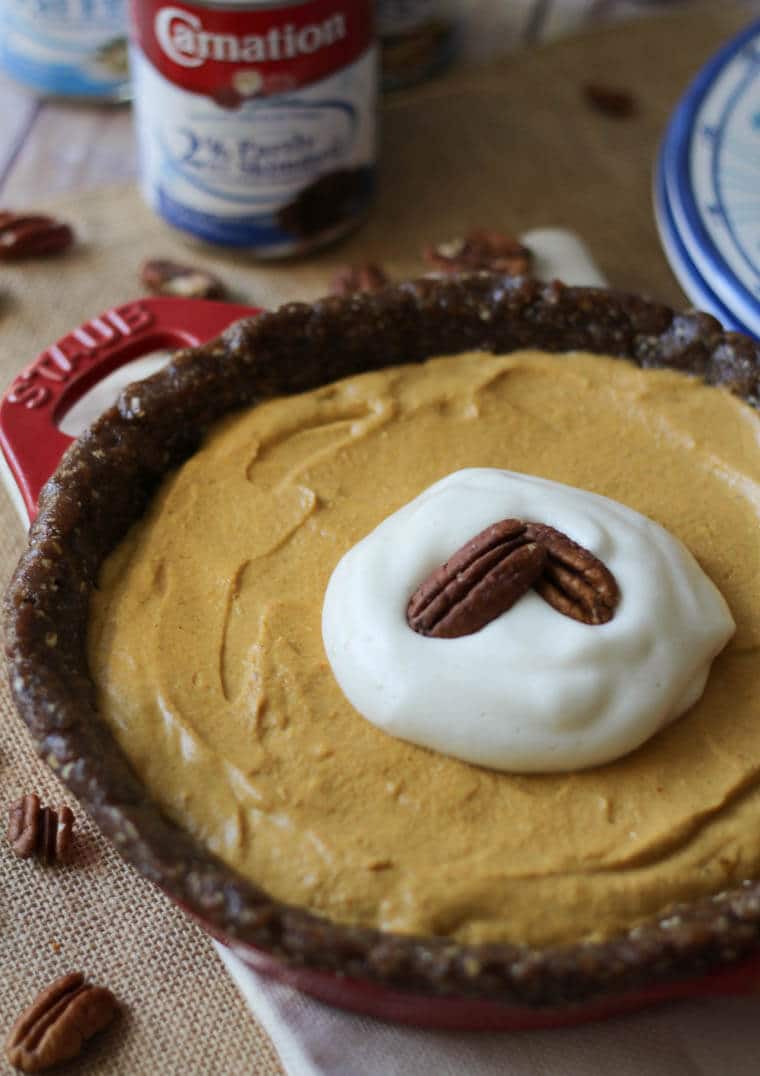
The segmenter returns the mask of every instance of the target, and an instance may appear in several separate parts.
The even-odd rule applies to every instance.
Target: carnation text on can
[[[263,258],[301,252],[347,232],[365,213],[372,195],[375,157],[376,65],[371,0],[310,0],[258,3],[253,0],[228,0],[212,5],[164,0],[133,0],[134,41],[132,69],[142,188],[149,203],[166,221],[201,240],[249,250]]]

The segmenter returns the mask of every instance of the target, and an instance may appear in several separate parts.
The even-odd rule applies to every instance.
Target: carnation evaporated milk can
[[[337,237],[362,219],[373,191],[377,79],[371,0],[283,0],[263,3],[252,0],[224,0],[218,3],[133,0],[134,40],[132,70],[142,189],[149,203],[166,221],[201,240],[249,250],[262,258],[299,253]]]
[[[105,101],[123,100],[129,96],[126,33],[127,15],[126,0],[0,0],[0,67],[13,78],[42,95]]]

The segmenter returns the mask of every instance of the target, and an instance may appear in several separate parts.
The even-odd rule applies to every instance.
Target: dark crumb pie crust
[[[164,474],[194,452],[208,428],[224,414],[270,397],[301,392],[356,373],[474,349],[503,353],[526,347],[553,352],[583,350],[632,360],[641,367],[670,367],[725,387],[757,408],[760,394],[760,347],[748,338],[723,332],[716,320],[702,313],[677,314],[664,306],[619,293],[482,274],[451,280],[425,279],[366,295],[294,305],[234,325],[208,346],[179,352],[167,369],[133,388],[71,447],[41,495],[39,515],[5,598],[6,645],[11,692],[40,753],[134,866],[217,932],[268,951],[287,963],[343,974],[423,994],[481,998],[532,1006],[563,1005],[703,972],[747,955],[760,943],[760,880],[668,911],[668,915],[606,942],[542,949],[502,944],[467,946],[442,938],[404,936],[336,924],[274,899],[218,861],[157,810],[97,712],[86,656],[89,601],[103,560],[142,513]]]

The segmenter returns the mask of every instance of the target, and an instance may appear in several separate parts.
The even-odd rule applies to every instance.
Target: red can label
[[[169,220],[204,239],[276,253],[297,249],[345,224],[365,206],[373,183],[376,87],[371,0],[309,0],[299,3],[202,5],[161,0],[134,0],[134,89],[143,186],[150,202]]]
[[[194,92],[215,96],[221,87],[233,84],[236,71],[255,72],[250,84],[261,95],[277,94],[313,83],[351,64],[369,48],[372,36],[371,13],[367,4],[322,0],[266,10],[201,8],[193,5],[166,4],[159,0],[147,0],[135,6],[135,21],[138,40],[146,58],[172,82]]]

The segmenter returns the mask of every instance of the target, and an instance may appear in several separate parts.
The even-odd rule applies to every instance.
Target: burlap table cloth
[[[430,240],[451,238],[478,224],[519,232],[548,224],[572,228],[585,238],[604,275],[616,285],[681,305],[685,301],[661,253],[650,204],[651,164],[670,110],[695,69],[743,20],[740,13],[716,4],[700,10],[606,29],[475,71],[463,72],[393,99],[384,105],[380,194],[370,219],[347,243],[307,260],[258,267],[247,259],[194,250],[155,219],[131,184],[59,200],[48,206],[75,224],[80,240],[76,250],[62,258],[4,268],[0,296],[0,381],[3,385],[39,351],[88,317],[140,294],[137,271],[144,257],[163,255],[202,260],[226,279],[239,299],[265,306],[322,295],[333,269],[350,260],[377,260],[396,278],[421,271],[420,248]],[[0,823],[4,826],[8,803],[32,789],[47,803],[72,802],[78,819],[74,866],[49,869],[15,858],[0,839],[0,1037],[43,984],[68,971],[82,968],[93,981],[110,985],[124,1005],[120,1020],[65,1071],[119,1074],[254,1073],[268,1076],[283,1072],[269,1042],[252,1020],[206,937],[149,884],[126,866],[35,756],[3,683],[0,692]],[[637,96],[637,116],[627,121],[606,118],[590,110],[579,89],[589,79],[629,88]],[[24,533],[8,498],[0,491],[0,577],[3,587],[24,544]]]

